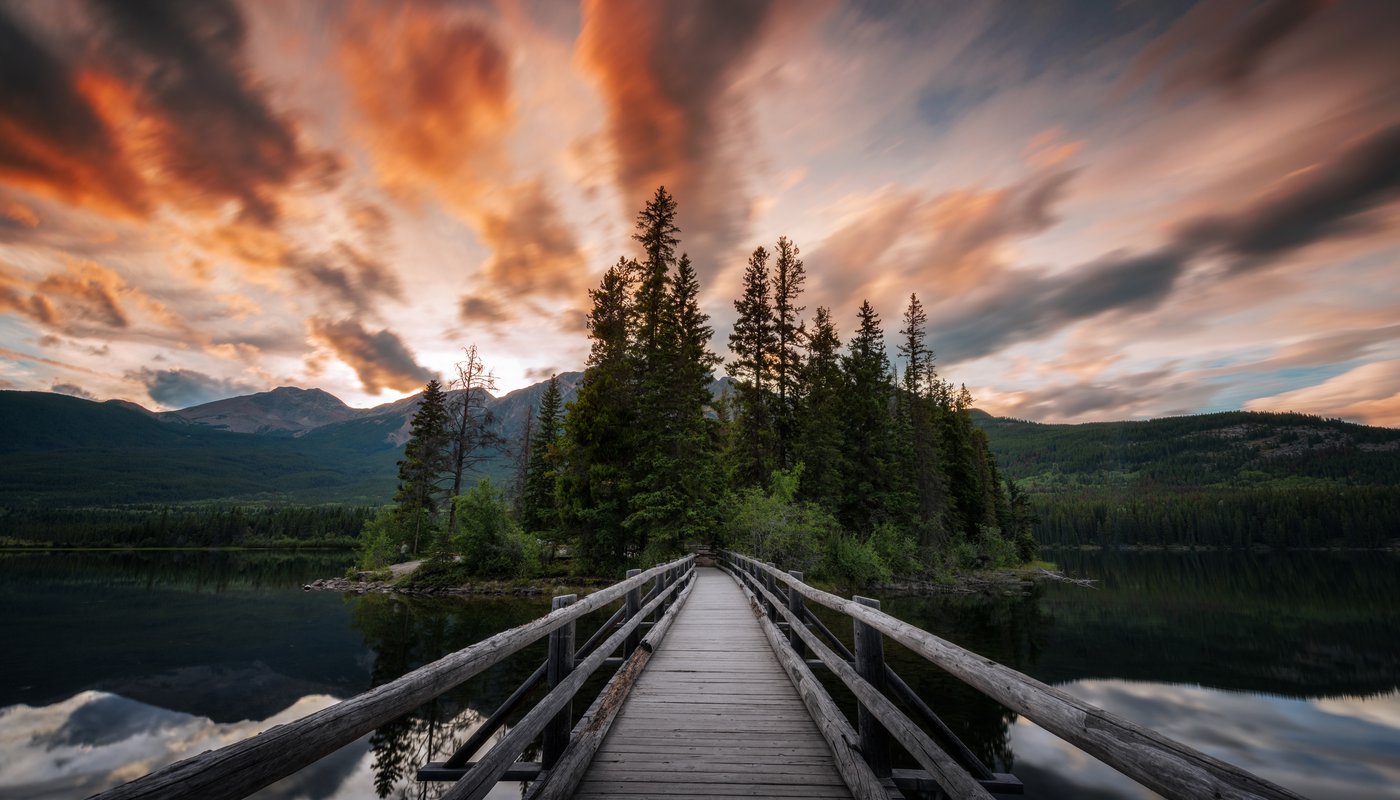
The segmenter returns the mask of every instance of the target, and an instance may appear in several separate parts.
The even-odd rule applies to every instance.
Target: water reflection
[[[1086,701],[1311,798],[1346,797],[1361,800],[1400,797],[1400,692],[1377,697],[1310,700],[1222,691],[1200,687],[1116,680],[1070,682],[1060,688]],[[1010,745],[1017,755],[1017,773],[1026,785],[1028,796],[1045,797],[1133,798],[1157,796],[1023,718],[1011,728]]]
[[[305,697],[268,719],[227,723],[152,706],[112,694],[89,691],[42,709],[19,705],[0,710],[0,749],[6,756],[0,763],[0,798],[59,800],[86,797],[176,761],[252,736],[275,725],[289,722],[337,702],[325,694]],[[420,798],[440,796],[446,785],[423,785],[401,782],[376,790],[381,752],[373,747],[373,740],[367,737],[336,752],[312,766],[251,796],[260,800],[367,800],[374,797]],[[499,800],[519,797],[519,787],[502,784],[488,796]],[[471,715],[462,724],[471,727]]]
[[[0,649],[0,798],[78,798],[188,755],[222,745],[372,687],[547,611],[547,600],[432,598],[302,592],[302,582],[343,571],[345,555],[198,553],[0,554],[0,640],[24,645]],[[1046,584],[1028,596],[885,597],[885,611],[1312,797],[1397,797],[1400,717],[1400,560],[1388,555],[1286,554],[1065,553],[1055,556],[1070,572],[1100,580],[1100,590]],[[543,642],[267,791],[262,797],[348,798],[436,798],[445,787],[412,781],[417,766],[449,755],[545,657]],[[888,645],[892,664],[988,765],[1020,775],[1036,798],[1137,798],[1145,791],[899,647]],[[839,634],[850,637],[850,620],[827,618]],[[493,796],[517,797],[520,785],[501,784]],[[580,642],[592,632],[581,623]]]

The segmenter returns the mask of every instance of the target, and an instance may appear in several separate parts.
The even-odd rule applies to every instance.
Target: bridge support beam
[[[788,609],[792,614],[792,619],[796,621],[789,626],[789,641],[793,649],[799,658],[806,659],[807,651],[805,644],[802,640],[799,631],[795,629],[806,617],[804,601],[800,593],[785,587],[786,592]],[[803,581],[803,575],[802,571],[789,570],[788,574],[796,580]]]
[[[856,670],[877,692],[884,694],[886,681],[882,634],[878,629],[864,624],[858,620],[853,620]],[[890,739],[888,731],[862,702],[858,708],[858,727],[861,751],[867,763],[878,778],[883,780],[891,776]],[[862,605],[879,610],[880,600],[856,596],[852,600]]]
[[[624,622],[636,616],[641,611],[641,592],[640,587],[635,587],[628,591],[625,597],[625,605]],[[641,633],[639,628],[628,635],[625,640],[623,658],[629,658],[641,640]],[[627,579],[633,578],[641,573],[641,569],[631,569],[626,572]]]
[[[551,690],[558,686],[567,678],[574,667],[576,623],[571,622],[550,634],[547,661],[547,680]],[[552,718],[543,731],[542,752],[542,764],[544,769],[550,769],[558,759],[568,744],[572,725],[572,701],[570,701]],[[553,597],[551,610],[558,610],[574,603],[578,597],[573,594]]]

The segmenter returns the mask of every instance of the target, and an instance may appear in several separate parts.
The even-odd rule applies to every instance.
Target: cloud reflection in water
[[[1115,680],[1088,680],[1058,687],[1086,701],[1311,798],[1347,797],[1354,800],[1400,798],[1400,691],[1376,697],[1302,700],[1275,696],[1224,691],[1194,686]],[[1158,796],[1022,717],[1011,729],[1011,749],[1015,754],[1014,772],[1026,783],[1028,797],[1153,798]]]
[[[45,708],[17,704],[0,710],[0,800],[76,800],[133,779],[178,760],[231,744],[277,725],[288,723],[338,702],[329,695],[308,695],[265,720],[218,723],[204,717],[168,710],[105,692],[85,691]],[[377,797],[374,787],[374,757],[366,737],[252,796],[261,800],[369,800]],[[519,784],[502,783],[488,797],[500,799],[519,797]],[[395,787],[395,797],[419,796],[415,783]],[[443,784],[431,785],[427,796],[434,796]]]

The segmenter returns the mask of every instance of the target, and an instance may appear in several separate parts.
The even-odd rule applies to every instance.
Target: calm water
[[[302,592],[304,581],[343,572],[348,556],[196,552],[0,555],[0,710],[0,798],[79,798],[157,767],[309,713],[547,610],[547,601],[429,599]],[[1400,559],[1385,554],[1276,554],[1054,553],[1069,573],[1101,580],[1098,590],[1051,584],[1029,597],[887,598],[884,610],[1086,699],[1314,798],[1400,798]],[[353,798],[432,796],[437,793],[408,779],[430,752],[439,758],[470,731],[544,656],[541,645],[472,680],[460,690],[261,793],[260,797]],[[899,671],[986,762],[1023,779],[1032,798],[1138,798],[1152,795],[891,645],[887,652]],[[517,797],[518,786],[501,785],[494,796]]]

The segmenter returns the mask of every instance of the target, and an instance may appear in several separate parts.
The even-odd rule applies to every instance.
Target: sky
[[[504,392],[583,365],[588,293],[611,263],[639,252],[630,237],[638,210],[661,184],[678,199],[681,246],[694,260],[720,355],[725,354],[746,255],[785,234],[799,246],[808,272],[804,317],[825,305],[847,336],[863,299],[875,305],[892,343],[911,292],[922,300],[942,376],[967,385],[985,411],[1048,423],[1142,418],[1231,409],[1292,410],[1400,427],[1400,7],[1386,0],[1322,2],[898,2],[802,0],[376,2],[0,1],[0,389],[51,391],[172,409],[285,385],[321,388],[360,408],[397,400],[450,369],[475,344]]]

